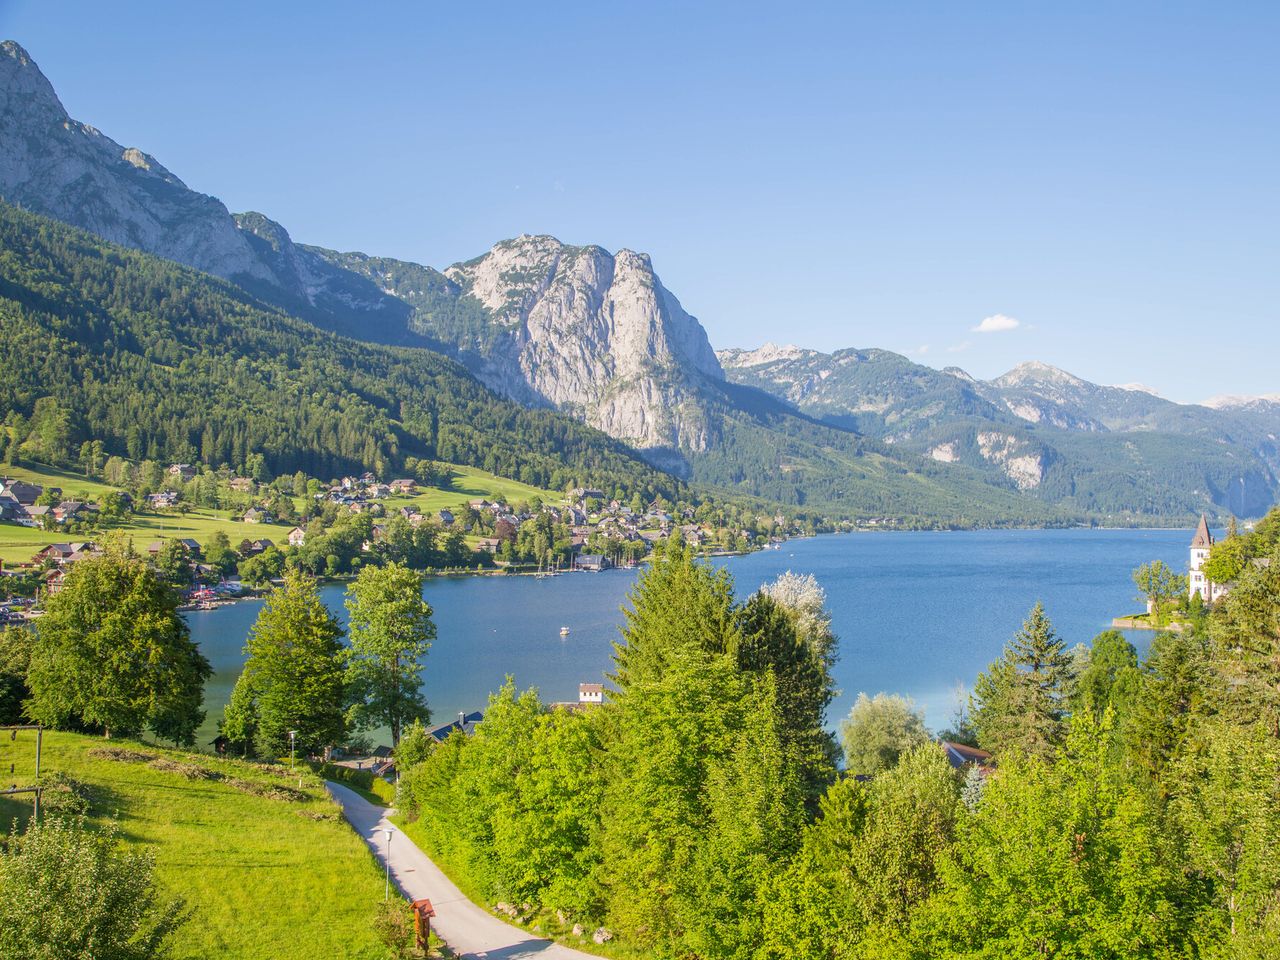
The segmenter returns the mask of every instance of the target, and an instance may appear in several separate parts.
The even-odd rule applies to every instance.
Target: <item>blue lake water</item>
[[[901,692],[925,709],[930,726],[944,727],[952,715],[958,684],[968,685],[995,658],[1037,600],[1042,600],[1059,633],[1071,644],[1089,641],[1117,615],[1142,609],[1129,575],[1138,564],[1158,558],[1180,572],[1186,568],[1190,530],[1035,530],[1027,531],[907,532],[834,535],[788,542],[778,549],[713,561],[730,569],[741,597],[787,570],[813,574],[826,590],[841,655],[834,674],[841,692],[827,718],[834,728],[860,692]],[[433,609],[439,635],[425,663],[424,689],[436,719],[443,723],[463,710],[483,709],[488,695],[510,674],[520,687],[536,686],[545,700],[575,700],[579,682],[599,681],[611,669],[611,654],[635,571],[566,574],[555,578],[503,577],[429,579],[423,592]],[[205,695],[208,717],[199,739],[207,745],[241,666],[243,644],[262,602],[249,601],[188,616],[193,635],[216,670]],[[323,588],[324,601],[345,620],[341,586]],[[1148,636],[1130,634],[1141,652]]]

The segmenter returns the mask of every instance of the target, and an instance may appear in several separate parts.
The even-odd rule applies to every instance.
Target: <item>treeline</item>
[[[20,444],[22,457],[58,464],[74,463],[83,441],[101,440],[106,454],[140,460],[242,464],[258,453],[272,476],[299,471],[322,478],[369,470],[381,475],[401,469],[407,456],[471,465],[539,487],[561,490],[576,484],[678,498],[680,481],[649,467],[611,438],[558,413],[520,408],[489,393],[457,364],[427,350],[366,345],[324,332],[256,302],[232,285],[160,259],[117,247],[55,222],[0,203],[0,408],[7,413],[3,444]]]
[[[837,776],[832,743],[822,729],[833,646],[819,591],[792,578],[739,602],[728,580],[678,550],[662,555],[639,581],[615,660],[616,693],[604,707],[579,712],[548,708],[507,684],[471,738],[455,735],[414,764],[402,756],[401,808],[431,818],[432,853],[491,900],[526,905],[547,929],[604,927],[629,947],[663,958],[1205,957],[1272,958],[1280,938],[1280,560],[1275,547],[1280,512],[1245,541],[1257,560],[1243,568],[1232,592],[1211,611],[1198,610],[1182,632],[1158,634],[1144,661],[1118,632],[1102,633],[1088,650],[1069,650],[1039,606],[975,686],[971,705],[946,737],[985,747],[994,759],[957,770],[919,724],[882,701],[861,700],[844,732],[850,769]]]

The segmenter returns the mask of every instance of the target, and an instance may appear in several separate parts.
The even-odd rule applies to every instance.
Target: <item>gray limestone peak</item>
[[[484,307],[498,331],[477,374],[492,387],[523,402],[540,402],[579,413],[588,423],[635,445],[701,451],[708,445],[707,419],[695,400],[700,380],[723,381],[723,372],[701,325],[660,282],[647,255],[624,249],[612,255],[599,246],[569,246],[550,236],[523,236],[496,244],[486,255],[449,268],[444,274]]]
[[[225,277],[274,282],[269,270],[259,261],[220,200],[192,191],[155,159],[138,149],[123,147],[93,127],[70,118],[46,77],[19,43],[0,42],[0,195],[7,201],[93,232],[108,240],[174,260]]]

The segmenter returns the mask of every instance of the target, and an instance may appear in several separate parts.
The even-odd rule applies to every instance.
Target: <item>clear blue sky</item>
[[[716,347],[790,341],[822,349],[876,345],[990,377],[1025,359],[1041,359],[1103,383],[1146,382],[1174,399],[1280,391],[1280,72],[1275,61],[1280,9],[1275,3],[723,3],[122,3],[0,0],[0,35],[22,42],[54,84],[71,114],[153,154],[191,186],[280,220],[298,240],[446,266],[523,231],[649,252],[664,282],[702,322]],[[1017,328],[982,334],[972,329],[994,314],[1017,319]]]

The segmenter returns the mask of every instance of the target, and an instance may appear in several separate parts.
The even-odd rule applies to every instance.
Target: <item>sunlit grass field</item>
[[[124,841],[153,851],[158,881],[170,892],[184,897],[194,916],[177,933],[175,956],[186,958],[253,958],[259,960],[330,958],[382,959],[386,954],[372,932],[371,921],[383,896],[383,876],[364,844],[346,824],[314,775],[304,774],[301,794],[296,775],[270,772],[258,766],[116,740],[45,731],[42,770],[67,774],[83,784],[90,801],[90,819],[96,825],[117,818]],[[0,759],[7,782],[28,781],[34,750],[34,734],[24,731],[13,741],[6,732],[0,739]],[[15,818],[24,822],[30,811],[30,800],[0,799],[0,832],[8,832]],[[103,748],[121,748],[157,757],[125,760],[93,755]],[[188,778],[202,769],[221,776],[221,780]],[[71,796],[54,792],[46,810]]]
[[[246,524],[230,512],[200,508],[185,513],[136,513],[131,522],[114,529],[134,538],[136,548],[143,551],[155,540],[171,538],[192,538],[204,545],[219,529],[226,534],[233,546],[245,539],[269,539],[282,547],[292,524]],[[395,496],[382,500],[389,514],[406,505],[414,503],[423,514],[433,515],[441,509],[456,510],[476,498],[496,499],[502,497],[514,504],[537,496],[547,503],[563,503],[563,494],[544,490],[468,467],[454,465],[451,489],[422,488],[413,496]],[[27,465],[14,467],[4,472],[9,476],[45,486],[57,486],[63,489],[65,499],[95,500],[116,488],[52,467]],[[48,544],[73,539],[86,539],[85,535],[35,529],[11,523],[0,523],[0,560],[9,565],[29,561],[34,553]]]

